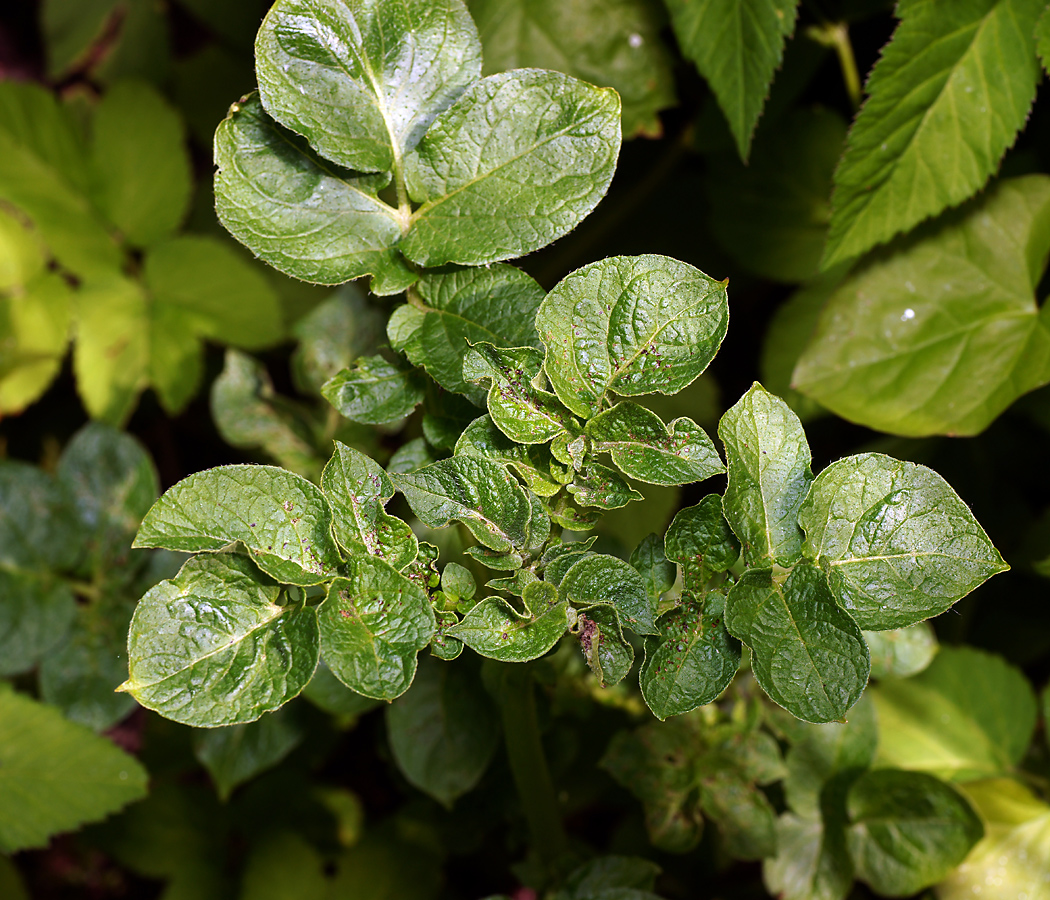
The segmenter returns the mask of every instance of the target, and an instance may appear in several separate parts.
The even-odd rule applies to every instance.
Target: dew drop
[[[900,320],[903,322],[909,321],[915,318],[915,312],[912,308],[908,308],[901,314]]]

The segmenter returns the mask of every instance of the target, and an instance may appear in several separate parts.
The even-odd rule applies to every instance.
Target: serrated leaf
[[[347,4],[324,0],[279,0],[266,16],[256,40],[256,68],[263,105],[274,118],[304,137],[325,157],[342,166],[363,171],[400,170],[404,154],[417,145],[436,116],[452,104],[481,73],[481,46],[472,20],[460,0],[352,0]]]
[[[822,573],[810,564],[798,563],[783,583],[774,580],[772,570],[748,569],[731,590],[726,603],[725,623],[729,633],[751,646],[753,673],[762,688],[774,701],[802,720],[817,723],[839,720],[859,698],[867,682],[870,666],[869,653],[857,623],[837,605]]]
[[[202,728],[253,721],[266,712],[278,708],[300,692],[312,676],[318,660],[318,628],[316,611],[308,606],[278,605],[282,589],[260,574],[245,557],[225,555],[192,557],[173,580],[161,582],[141,599],[132,619],[128,640],[129,678],[121,687],[143,705],[175,720]]]
[[[585,660],[602,687],[612,686],[623,680],[631,670],[635,656],[633,647],[624,638],[618,616],[611,607],[594,606],[578,614],[575,629]]]
[[[863,629],[880,630],[903,627],[941,613],[994,574],[1009,568],[966,506],[941,476],[926,467],[877,454],[863,454],[835,462],[818,475],[797,517],[806,533],[804,552],[821,566],[835,595]]]
[[[76,616],[77,608],[73,594],[62,580],[48,573],[0,569],[0,676],[18,674],[34,667],[49,650],[63,641]]]
[[[344,416],[352,421],[367,424],[382,424],[399,420],[410,414],[423,399],[425,390],[425,381],[419,372],[399,359],[391,362],[380,356],[360,357],[352,367],[339,372],[322,386],[322,395]]]
[[[481,601],[448,633],[468,646],[482,656],[506,662],[525,662],[543,656],[557,643],[568,627],[567,606],[565,602],[556,603],[545,610],[537,610],[535,616],[523,615],[515,610],[506,600],[498,597],[488,597]]]
[[[422,274],[415,288],[422,303],[402,306],[391,317],[388,333],[393,347],[405,353],[414,364],[423,366],[439,385],[450,391],[464,394],[479,406],[484,406],[484,391],[466,381],[463,376],[463,358],[467,345],[485,341],[497,346],[535,346],[539,344],[534,323],[535,313],[545,294],[541,286],[527,274],[511,266],[501,264],[485,268],[447,269]]]
[[[776,70],[782,62],[785,42],[794,30],[798,0],[709,0],[698,4],[689,0],[665,0],[679,45],[684,55],[694,62],[714,93],[732,131],[741,158],[747,159],[753,132],[763,108]]]
[[[214,156],[218,169],[215,178],[216,211],[225,228],[259,257],[285,274],[315,283],[337,284],[371,273],[374,294],[396,294],[414,282],[416,277],[393,248],[402,236],[396,212],[375,196],[384,179],[346,171],[317,157],[301,138],[283,129],[264,112],[256,94],[234,104],[215,134]]]
[[[612,607],[621,622],[640,634],[658,634],[655,612],[655,602],[650,598],[640,575],[630,564],[611,556],[596,554],[580,558],[566,572],[559,586],[559,594],[562,600],[577,610],[581,610],[600,605]]]
[[[871,258],[833,291],[793,374],[793,386],[837,414],[876,429],[909,436],[936,434],[969,435],[979,433],[1016,398],[1050,379],[1050,332],[1034,297],[1050,246],[1050,179],[1040,174],[1002,181],[971,204]]]
[[[1031,739],[1037,718],[1037,702],[1031,686],[1021,672],[1001,659],[974,648],[943,646],[929,668],[907,680],[885,680],[872,690],[881,723],[879,756],[885,764],[920,770],[955,782],[1008,774],[1021,760]]]
[[[604,510],[621,508],[631,502],[644,499],[642,494],[636,490],[615,470],[597,463],[591,462],[582,468],[566,488],[576,502],[583,507],[592,507]]]
[[[646,703],[655,715],[662,720],[670,716],[683,714],[715,700],[732,681],[740,662],[740,644],[728,635],[723,623],[725,604],[725,597],[714,591],[702,597],[684,596],[681,604],[660,617],[657,623],[661,638],[647,637],[645,643],[645,661],[639,673],[639,684]]]
[[[480,543],[497,552],[505,553],[516,547],[524,547],[528,540],[528,524],[532,514],[528,496],[504,466],[488,459],[470,455],[461,455],[434,463],[412,474],[391,475],[391,479],[396,489],[404,494],[414,512],[425,525],[432,528],[445,527],[453,520],[462,522]]]
[[[378,463],[356,450],[336,441],[335,452],[325,467],[320,484],[333,510],[333,529],[337,540],[348,552],[363,552],[380,557],[395,569],[402,570],[415,560],[418,550],[418,541],[407,523],[385,512],[384,505],[394,494],[394,487],[389,477]]]
[[[554,394],[542,389],[543,354],[534,347],[499,348],[485,342],[480,342],[468,348],[462,362],[464,379],[476,383],[490,382],[487,400],[489,414],[494,424],[513,441],[523,444],[543,444],[564,433],[576,435],[579,425]]]
[[[614,257],[582,267],[558,283],[541,304],[536,320],[537,329],[547,348],[545,371],[562,402],[578,415],[588,418],[598,412],[610,392],[629,397],[653,393],[675,394],[703,372],[717,352],[729,325],[725,283],[717,282],[690,265],[664,256],[646,255],[634,257]]]
[[[727,570],[735,564],[740,554],[740,546],[723,513],[721,496],[710,493],[694,506],[685,508],[677,512],[664,538],[665,550],[669,559],[682,566],[685,588],[696,592],[713,575]]]
[[[454,454],[458,456],[465,455],[474,455],[493,460],[511,467],[525,482],[530,491],[541,497],[551,497],[561,489],[562,485],[551,476],[552,458],[548,449],[539,445],[522,445],[511,440],[494,424],[490,416],[486,415],[478,418],[465,429],[456,444]]]
[[[898,7],[900,23],[866,83],[869,97],[851,130],[845,152],[835,174],[833,213],[823,263],[825,268],[856,256],[973,195],[997,169],[999,161],[1026,121],[1040,74],[1031,38],[1044,5],[1040,0],[983,0],[945,10],[914,0]]]
[[[109,740],[94,736],[88,729],[65,720],[56,710],[6,688],[0,691],[0,811],[0,849],[7,853],[33,847],[43,847],[51,835],[76,828],[85,822],[96,821],[145,796],[148,775],[143,767]]]
[[[632,553],[629,562],[641,575],[648,594],[658,606],[661,596],[673,587],[677,572],[674,562],[666,558],[664,539],[657,534],[650,534],[639,543]]]
[[[728,471],[728,482],[723,501],[725,517],[741,542],[748,566],[761,566],[773,563],[788,566],[797,561],[802,553],[802,533],[798,524],[798,513],[812,481],[810,450],[800,420],[781,399],[768,393],[756,382],[737,404],[724,414],[719,424],[718,433],[725,446]]]
[[[907,678],[920,672],[928,666],[938,651],[938,643],[932,628],[927,621],[903,628],[884,631],[864,631],[864,637],[870,652],[872,663],[871,678],[879,680],[890,678]]]
[[[380,559],[353,555],[344,566],[345,576],[333,580],[320,613],[321,647],[327,665],[341,681],[357,693],[378,699],[392,700],[409,688],[415,673],[417,653],[428,645],[435,631],[434,611],[423,589]]]
[[[963,860],[984,831],[980,820],[963,797],[948,785],[925,773],[884,769],[865,773],[852,786],[848,799],[848,809],[851,822],[847,834],[848,847],[859,879],[867,883],[879,893],[894,896],[910,895],[941,880]]]
[[[609,452],[615,465],[628,476],[650,484],[676,485],[702,481],[725,470],[709,435],[689,418],[679,418],[666,425],[655,413],[630,401],[624,401],[588,420],[585,433],[592,439],[594,452]]]
[[[448,807],[475,787],[491,761],[499,740],[499,718],[490,698],[477,677],[462,665],[450,666],[435,660],[423,659],[411,690],[388,707],[386,721],[391,749],[398,766],[408,781]]]
[[[555,72],[527,69],[486,77],[473,84],[453,106],[435,120],[417,147],[405,158],[405,173],[411,198],[421,206],[412,214],[410,228],[399,248],[411,261],[429,267],[452,263],[476,265],[506,260],[540,249],[575,228],[594,208],[609,187],[620,145],[620,100],[615,91],[599,88]]]

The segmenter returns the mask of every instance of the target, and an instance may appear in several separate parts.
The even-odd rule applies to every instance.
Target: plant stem
[[[845,22],[814,25],[806,29],[806,36],[824,46],[832,47],[838,56],[847,94],[854,110],[859,109],[862,95],[860,78],[848,32],[848,26]]]

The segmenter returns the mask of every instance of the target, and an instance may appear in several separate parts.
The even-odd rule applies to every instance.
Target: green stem
[[[860,78],[846,23],[825,23],[821,25],[813,25],[806,29],[806,35],[821,45],[833,48],[838,57],[847,93],[854,110],[860,107],[862,95]]]

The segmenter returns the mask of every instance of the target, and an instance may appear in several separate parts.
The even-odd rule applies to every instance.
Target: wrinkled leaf
[[[322,394],[341,414],[352,421],[367,424],[382,424],[396,421],[410,414],[424,398],[425,381],[416,370],[400,360],[391,362],[380,356],[360,357],[351,368],[341,371],[322,386]]]
[[[627,676],[634,662],[634,649],[623,637],[620,623],[613,609],[603,606],[595,606],[577,615],[576,632],[585,660],[603,688],[617,684]]]
[[[511,467],[524,480],[527,487],[538,497],[551,497],[561,489],[561,484],[551,476],[552,458],[548,449],[539,445],[521,445],[508,438],[493,422],[490,416],[486,415],[478,418],[465,429],[456,444],[454,455],[476,455],[499,462]]]
[[[674,562],[666,559],[664,539],[656,534],[650,534],[639,543],[632,553],[629,562],[641,574],[647,593],[654,602],[658,604],[663,594],[673,587],[676,576],[676,568]]]
[[[488,597],[477,604],[458,625],[447,632],[482,656],[507,662],[523,662],[543,656],[557,643],[568,627],[567,606],[566,602],[556,603],[545,609],[535,609],[535,617],[519,614],[504,598]]]
[[[667,557],[682,566],[686,589],[697,590],[713,575],[728,570],[739,558],[740,546],[723,513],[721,496],[710,493],[694,506],[685,508],[677,512],[666,533],[664,541]]]
[[[655,619],[655,602],[650,598],[640,575],[630,564],[611,556],[596,554],[580,558],[566,572],[559,586],[560,598],[578,611],[599,605],[612,607],[621,622],[640,634],[659,634]]]
[[[597,463],[591,462],[584,466],[566,488],[579,505],[586,507],[593,507],[604,510],[621,508],[632,501],[643,500],[643,495],[632,487],[617,471]]]

